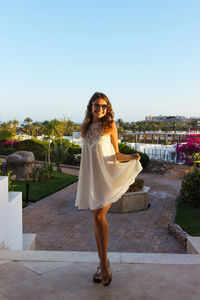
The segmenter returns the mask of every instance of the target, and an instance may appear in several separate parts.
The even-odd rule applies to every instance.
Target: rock
[[[178,225],[179,224],[173,223],[168,223],[168,229],[169,233],[170,233],[179,241],[181,245],[185,248],[187,247],[187,237],[190,236],[189,234],[182,229],[183,228]]]
[[[165,161],[158,160],[154,159],[150,159],[145,167],[145,171],[151,173],[165,174],[167,171],[168,170],[173,168],[173,163]]]
[[[33,167],[35,162],[35,158],[33,153],[28,151],[19,151],[9,155],[6,160],[7,168],[11,170],[16,176],[16,180],[20,180],[22,181],[29,180],[29,176],[32,172]]]

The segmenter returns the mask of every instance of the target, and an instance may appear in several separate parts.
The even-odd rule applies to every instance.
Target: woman
[[[95,228],[95,236],[100,262],[96,272],[93,276],[94,282],[101,282],[105,286],[109,284],[112,280],[112,275],[110,269],[109,261],[107,257],[108,243],[108,225],[106,219],[106,215],[112,203],[120,199],[122,195],[126,192],[130,184],[134,182],[135,178],[142,169],[141,165],[139,161],[140,157],[139,154],[130,154],[126,155],[119,152],[118,143],[118,137],[117,126],[113,119],[114,115],[111,104],[107,96],[102,93],[96,92],[91,98],[88,103],[85,118],[81,127],[82,145],[82,153],[77,192],[75,205],[80,209],[89,209],[93,212]],[[127,161],[121,164],[120,161]]]

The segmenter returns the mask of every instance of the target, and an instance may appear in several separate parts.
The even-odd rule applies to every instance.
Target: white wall
[[[8,177],[4,176],[0,176],[0,244],[3,243],[5,244],[5,248],[9,250],[23,250],[23,244],[22,223],[22,192],[12,192],[8,193]]]

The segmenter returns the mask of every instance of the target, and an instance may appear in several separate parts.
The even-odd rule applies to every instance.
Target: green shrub
[[[182,202],[186,202],[190,204],[195,207],[200,207],[200,168],[198,167],[192,167],[184,177],[182,181],[182,183],[180,193],[182,197]]]
[[[145,153],[139,152],[129,146],[125,143],[119,143],[119,152],[124,154],[128,154],[137,153],[141,156],[140,162],[141,162],[143,168],[145,168],[146,165],[149,160],[149,158],[147,154]]]
[[[61,167],[60,165],[64,162],[67,152],[69,148],[69,142],[68,144],[64,143],[63,144],[61,140],[55,140],[57,141],[53,141],[51,145],[51,156],[53,160],[54,161],[55,161],[57,167],[57,171],[60,172],[61,172]]]
[[[81,151],[81,147],[79,145],[72,143],[67,139],[63,139],[62,141],[68,148],[66,152],[65,157],[63,161],[64,164],[79,166],[80,166]],[[52,160],[54,161],[54,159],[52,156]]]
[[[69,148],[68,151],[70,153],[77,154],[81,154],[81,147],[78,145],[72,143]]]
[[[81,158],[80,154],[76,154],[67,152],[65,157],[64,164],[72,165],[76,166],[80,166],[80,156]]]
[[[12,175],[12,171],[11,170],[3,169],[3,171],[0,167],[0,176],[8,176],[8,190],[9,192],[14,191],[15,187],[16,186],[14,182],[10,179]],[[1,161],[3,160],[0,158],[0,166],[2,165]]]
[[[45,165],[39,166],[34,166],[31,175],[30,173],[30,178],[34,179],[32,180],[35,181],[42,181],[51,179],[52,171],[53,173],[53,167],[51,163],[50,166],[46,163],[43,164]]]
[[[34,155],[36,160],[39,160],[44,161],[45,159],[45,155],[47,147],[47,146],[46,142],[44,142],[34,139],[28,139],[30,140],[26,140],[18,142],[14,144],[14,148],[18,150],[16,151],[29,151],[33,152]]]
[[[144,185],[144,181],[145,180],[136,178],[134,183],[130,185],[127,191],[128,192],[134,192],[141,191],[143,189]]]

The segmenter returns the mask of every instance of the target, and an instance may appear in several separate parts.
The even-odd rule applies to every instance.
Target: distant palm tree
[[[26,122],[29,126],[32,121],[32,119],[28,117],[24,120],[25,124]]]
[[[65,128],[64,134],[68,136],[72,136],[74,131],[76,131],[76,129],[77,125],[76,127],[73,121],[71,121],[68,117],[67,121],[66,119],[63,120],[64,130]],[[80,130],[80,125],[79,128]]]
[[[24,125],[27,125],[23,127],[26,129],[27,129],[27,134],[30,135],[31,135],[31,125],[32,119],[28,117],[24,120],[24,123],[27,123]]]
[[[118,119],[116,122],[119,127],[121,127],[125,124],[124,123],[122,119]]]
[[[19,122],[15,119],[14,119],[11,124],[10,130],[12,134],[13,138],[12,137],[12,142],[11,146],[13,149],[13,141],[16,135],[19,124]]]
[[[140,139],[140,135],[141,133],[144,129],[143,122],[137,122],[136,125],[136,130],[139,131],[139,141]]]
[[[36,121],[34,122],[33,122],[31,127],[32,135],[33,136],[37,138],[39,134],[39,131],[41,127],[41,123],[37,121]]]
[[[176,143],[176,136],[177,122],[175,121],[172,122],[172,126],[174,133],[174,140]]]

